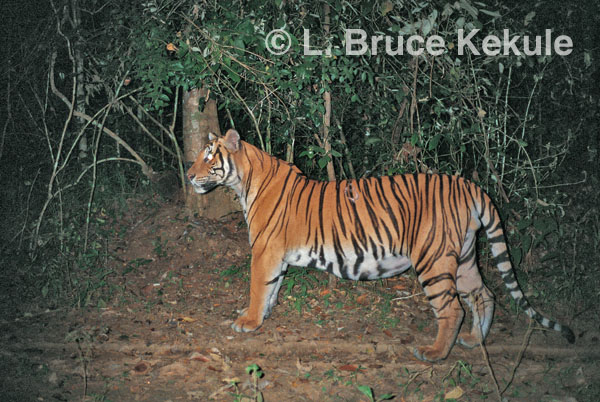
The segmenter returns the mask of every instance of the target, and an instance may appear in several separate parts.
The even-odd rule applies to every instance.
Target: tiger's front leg
[[[238,319],[232,324],[232,328],[238,332],[251,332],[257,330],[262,324],[264,319],[269,315],[277,300],[277,295],[283,279],[287,265],[283,261],[282,257],[270,255],[263,253],[263,257],[256,258],[253,252],[251,268],[250,304],[242,313]]]

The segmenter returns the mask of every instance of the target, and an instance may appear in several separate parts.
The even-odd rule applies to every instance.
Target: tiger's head
[[[199,153],[195,162],[187,172],[187,176],[196,193],[205,194],[220,185],[234,185],[238,178],[235,172],[235,167],[233,163],[232,154],[238,151],[241,147],[240,137],[237,131],[231,129],[226,132],[225,137],[219,137],[211,133],[209,135],[209,142],[204,149]]]

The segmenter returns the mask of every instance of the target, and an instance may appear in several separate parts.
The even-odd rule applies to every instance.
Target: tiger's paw
[[[457,343],[462,346],[466,348],[471,349],[477,346],[479,346],[480,343],[479,338],[470,333],[463,333],[465,334],[460,333],[457,339]]]
[[[413,353],[416,358],[423,361],[433,363],[445,359],[446,355],[435,349],[431,346],[424,346],[420,347],[414,348]]]
[[[242,314],[231,326],[236,332],[252,332],[258,329],[262,325],[262,321],[254,320],[248,317],[246,314]]]

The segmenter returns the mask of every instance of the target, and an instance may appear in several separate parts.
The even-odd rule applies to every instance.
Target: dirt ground
[[[412,274],[385,281],[362,283],[340,281],[334,289],[328,288],[326,274],[292,269],[279,295],[279,304],[257,333],[238,334],[229,327],[249,298],[249,249],[246,227],[241,214],[233,214],[217,222],[192,217],[178,202],[146,207],[141,201],[130,204],[130,212],[117,222],[110,223],[118,235],[106,247],[112,257],[106,260],[105,275],[109,290],[95,307],[39,311],[32,307],[18,307],[0,318],[0,401],[63,401],[80,400],[117,401],[240,400],[296,401],[369,401],[369,388],[376,398],[394,395],[394,400],[498,400],[491,369],[504,396],[509,401],[573,401],[596,400],[600,391],[599,328],[596,312],[583,313],[571,323],[579,339],[571,346],[558,334],[529,328],[527,316],[510,308],[503,288],[495,292],[500,300],[486,347],[467,350],[456,345],[447,359],[440,364],[426,364],[413,358],[412,347],[432,342],[436,330],[434,317]],[[487,268],[483,274],[491,282],[499,281],[498,274]],[[539,306],[533,300],[533,305],[549,313],[552,306]],[[559,310],[550,314],[561,318]]]

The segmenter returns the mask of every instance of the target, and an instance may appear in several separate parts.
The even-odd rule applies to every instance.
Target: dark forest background
[[[186,186],[181,176],[188,158],[181,106],[193,90],[201,90],[199,112],[213,101],[221,130],[235,126],[244,139],[281,158],[294,162],[310,177],[323,179],[359,177],[421,171],[460,174],[479,183],[500,206],[508,231],[512,257],[528,295],[548,303],[570,303],[574,315],[593,307],[598,297],[600,228],[598,209],[599,133],[599,79],[600,5],[596,0],[527,2],[519,1],[300,1],[290,0],[222,2],[181,0],[139,1],[56,0],[52,1],[3,1],[0,95],[0,247],[2,302],[12,306],[27,303],[43,306],[102,304],[107,291],[108,240],[116,234],[112,224],[126,210],[128,199],[141,198],[151,202],[172,202],[173,190]],[[343,37],[345,28],[364,28],[369,34],[441,36],[455,44],[457,29],[482,29],[474,41],[480,48],[482,37],[509,29],[512,35],[543,35],[545,29],[571,37],[575,48],[569,56],[460,56],[452,45],[442,56],[343,55]],[[276,27],[291,33],[294,46],[286,55],[274,56],[265,48],[265,35]],[[332,57],[302,55],[303,28],[310,28],[312,45],[322,49],[332,46]]]

